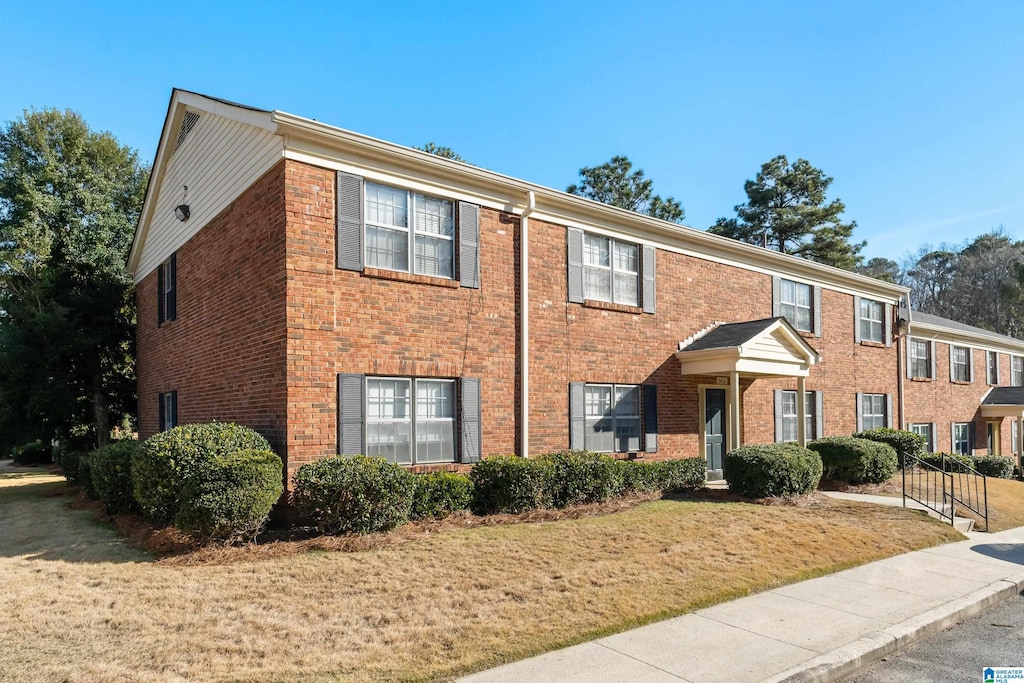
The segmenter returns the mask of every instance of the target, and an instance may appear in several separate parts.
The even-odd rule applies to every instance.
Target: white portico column
[[[740,441],[741,437],[740,411],[739,372],[734,370],[730,374],[729,403],[729,408],[728,412],[729,418],[729,441],[726,445],[727,450],[731,450],[737,448],[741,445]]]
[[[798,445],[801,447],[806,447],[806,392],[805,385],[806,381],[805,377],[801,376],[798,379],[797,404],[797,427]]]

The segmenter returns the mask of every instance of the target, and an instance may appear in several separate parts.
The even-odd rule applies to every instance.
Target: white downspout
[[[534,191],[528,191],[527,204],[521,215],[520,232],[520,295],[521,299],[520,322],[520,355],[519,359],[521,388],[520,423],[520,440],[522,457],[529,457],[529,302],[529,262],[528,239],[529,217],[536,209],[536,200]]]

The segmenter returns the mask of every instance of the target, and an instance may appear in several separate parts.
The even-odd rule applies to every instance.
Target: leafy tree
[[[826,204],[826,193],[833,180],[802,158],[790,165],[785,155],[779,155],[762,165],[756,179],[746,181],[744,188],[748,201],[735,207],[737,218],[721,218],[710,228],[710,232],[848,270],[856,268],[863,260],[859,253],[867,242],[851,242],[856,222],[842,223],[839,218],[846,206],[837,198]]]
[[[664,199],[658,195],[653,194],[653,182],[645,177],[642,169],[632,170],[632,164],[626,156],[615,156],[607,163],[594,167],[582,167],[579,172],[581,180],[579,185],[574,184],[569,186],[566,192],[675,223],[681,223],[686,215],[678,200],[670,197]]]
[[[423,147],[413,147],[416,149],[441,157],[464,163],[468,163],[465,159],[449,147],[443,146],[439,146],[432,142],[428,142]]]
[[[882,257],[873,257],[865,263],[855,268],[856,272],[865,275],[889,282],[898,283],[902,281],[902,271],[899,263],[890,259]]]
[[[78,113],[49,109],[29,112],[0,128],[0,430],[8,441],[59,438],[88,429],[101,444],[107,441],[111,425],[134,411],[134,308],[131,282],[123,268],[143,201],[148,172],[139,162],[136,152],[120,145],[110,133],[92,131]]]
[[[949,318],[952,313],[949,295],[956,271],[959,255],[959,248],[943,244],[937,250],[928,245],[923,245],[914,256],[910,257],[904,267],[911,290],[911,301],[913,309]]]

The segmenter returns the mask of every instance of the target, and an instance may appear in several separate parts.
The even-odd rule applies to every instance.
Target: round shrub
[[[407,522],[410,515],[416,483],[415,476],[398,465],[387,462],[384,458],[363,456],[343,457],[335,456],[302,466],[295,475],[294,504],[299,514],[312,520],[319,530],[328,534],[381,532],[389,530]]]
[[[975,469],[981,474],[990,477],[1005,479],[1012,479],[1014,475],[1014,471],[1015,467],[1013,458],[1005,456],[987,456],[976,458],[974,462]]]
[[[132,459],[132,474],[135,498],[145,516],[159,522],[171,522],[179,509],[185,482],[200,466],[219,456],[246,449],[271,450],[266,439],[251,429],[233,423],[183,424],[155,435],[143,442],[141,450]]]
[[[19,448],[14,449],[12,454],[14,462],[19,465],[26,466],[33,465],[48,464],[52,462],[52,447],[44,444],[39,441],[34,441],[26,444]]]
[[[621,494],[623,488],[622,471],[616,464],[616,460],[610,456],[581,450],[570,450],[541,455],[536,461],[550,468],[546,501],[555,508],[563,508],[567,506],[604,501]]]
[[[822,475],[822,462],[817,453],[793,444],[745,445],[727,453],[724,460],[724,475],[732,491],[748,498],[782,497],[805,494],[815,489]]]
[[[410,515],[412,519],[441,518],[455,512],[468,509],[472,501],[473,491],[473,481],[466,475],[449,472],[437,472],[415,476],[416,483]]]
[[[919,456],[923,462],[936,468],[947,472],[960,473],[965,473],[970,472],[974,469],[975,461],[975,457],[957,453],[932,453]]]
[[[540,460],[508,455],[488,457],[474,464],[470,474],[474,488],[471,508],[475,514],[481,515],[503,513],[516,514],[546,506],[546,496],[549,489],[552,470],[551,464]]]
[[[808,448],[818,453],[821,458],[826,478],[853,484],[878,483],[884,482],[892,476],[898,467],[897,452],[885,442],[852,437],[827,437],[808,443]]]
[[[131,472],[132,457],[140,451],[140,443],[133,440],[122,440],[94,450],[89,457],[92,486],[98,498],[109,513],[121,513],[137,510],[137,504],[134,499]]]
[[[705,458],[686,458],[682,459],[662,461],[655,464],[661,472],[660,489],[667,491],[677,491],[701,488],[705,485],[707,474],[707,464]]]
[[[852,437],[866,439],[887,444],[895,450],[898,458],[898,467],[904,466],[904,456],[909,455],[919,457],[924,454],[927,447],[927,439],[922,435],[912,432],[884,427],[854,433]]]
[[[177,528],[202,539],[228,542],[249,540],[255,537],[265,524],[274,505],[280,497],[283,489],[283,463],[273,451],[264,449],[244,449],[217,456],[201,464],[185,482],[180,508],[173,521]]]
[[[61,468],[66,479],[70,485],[79,485],[81,482],[80,471],[80,464],[81,460],[87,453],[77,450],[66,450],[61,455]]]

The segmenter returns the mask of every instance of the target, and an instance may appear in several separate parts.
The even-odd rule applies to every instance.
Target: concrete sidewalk
[[[775,589],[672,619],[462,678],[465,683],[537,681],[565,682],[728,681],[833,681],[863,666],[1024,590],[1024,531],[1024,527],[993,534],[969,533],[969,540],[897,556],[827,576]]]

